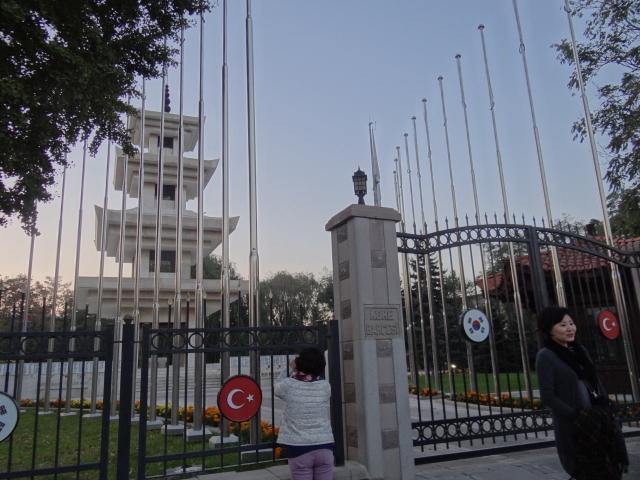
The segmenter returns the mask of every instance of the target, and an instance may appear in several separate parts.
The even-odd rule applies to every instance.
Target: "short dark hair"
[[[323,352],[317,348],[313,347],[309,347],[302,350],[299,355],[295,360],[296,367],[297,371],[318,376],[322,376],[324,373],[326,362]]]
[[[567,315],[571,317],[571,313],[567,308],[558,306],[548,306],[542,311],[537,320],[538,330],[547,337],[554,325],[561,322],[563,318]]]

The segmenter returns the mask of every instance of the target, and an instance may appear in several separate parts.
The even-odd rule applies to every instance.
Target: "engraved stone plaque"
[[[364,305],[364,316],[365,338],[379,339],[394,338],[402,337],[402,331],[401,327],[399,305]]]
[[[348,239],[347,227],[348,226],[344,225],[337,229],[337,242],[340,243]]]
[[[385,252],[381,250],[372,250],[371,253],[371,267],[374,268],[385,268],[386,266],[386,259]]]
[[[340,281],[348,279],[350,275],[349,268],[349,262],[347,261],[339,264],[339,279]]]

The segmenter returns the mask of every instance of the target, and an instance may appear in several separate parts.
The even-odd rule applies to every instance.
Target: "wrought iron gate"
[[[72,478],[93,478],[107,480],[109,453],[109,423],[110,395],[113,352],[113,327],[105,331],[95,332],[48,332],[0,333],[0,355],[3,390],[14,397],[23,409],[17,428],[12,435],[0,444],[0,479],[46,477],[55,478],[62,474],[74,474]],[[104,403],[100,402],[102,410],[92,415],[93,419],[85,423],[85,414],[90,414],[88,402],[84,401],[90,391],[92,374],[103,378],[98,384]],[[82,400],[63,399],[68,377],[71,378],[74,396]],[[44,393],[47,380],[51,382],[54,396],[48,399]],[[23,376],[16,375],[21,369]],[[61,448],[62,441],[66,447]]]
[[[595,237],[519,223],[508,224],[487,224],[448,229],[424,235],[398,233],[398,251],[403,254],[406,336],[410,362],[410,390],[416,395],[412,405],[412,425],[417,464],[441,459],[444,453],[460,456],[478,455],[501,440],[502,448],[511,450],[541,447],[551,444],[544,439],[552,429],[550,411],[540,402],[535,371],[535,357],[541,344],[534,326],[535,315],[549,304],[557,304],[556,292],[562,287],[578,329],[578,337],[593,357],[605,387],[623,407],[620,415],[637,426],[638,399],[632,396],[638,358],[632,342],[640,342],[640,312],[638,303],[640,254],[631,243],[620,240],[614,249]],[[460,315],[472,307],[482,311],[492,325],[487,342],[475,343],[465,340],[460,330]],[[598,331],[593,315],[603,309],[627,313],[626,338],[606,339]],[[616,305],[614,292],[616,271],[619,276],[625,305]],[[558,283],[554,280],[552,258],[557,255],[562,277]]]

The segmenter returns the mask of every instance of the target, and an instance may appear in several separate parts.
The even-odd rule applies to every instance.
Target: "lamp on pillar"
[[[354,189],[355,195],[359,197],[358,204],[365,205],[364,198],[367,192],[367,176],[359,167],[352,177],[354,185]]]

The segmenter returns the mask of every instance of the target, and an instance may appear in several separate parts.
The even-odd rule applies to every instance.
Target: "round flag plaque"
[[[238,375],[228,379],[221,387],[219,391],[217,401],[220,411],[228,420],[236,422],[244,422],[256,415],[260,408],[262,401],[262,393],[260,385],[251,377],[244,375]]]
[[[489,322],[485,314],[481,311],[477,309],[468,309],[460,316],[460,328],[467,340],[476,343],[480,343],[484,341],[488,338],[490,326]]]
[[[19,408],[14,398],[3,392],[0,392],[0,442],[2,442],[12,434],[18,424],[19,416]]]
[[[611,339],[616,339],[620,332],[620,327],[619,322],[616,315],[612,312],[608,310],[603,310],[596,313],[596,320],[598,324],[599,328],[601,332],[606,338]]]

